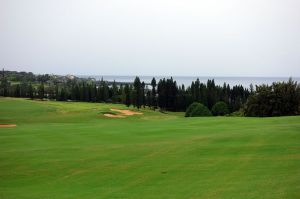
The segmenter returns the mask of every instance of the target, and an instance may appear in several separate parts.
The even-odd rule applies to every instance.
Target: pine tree
[[[4,68],[2,72],[1,83],[0,87],[1,93],[1,95],[4,96],[4,97],[9,95],[9,90],[10,84],[5,76]]]
[[[154,77],[153,78],[151,82],[152,89],[151,94],[151,99],[150,106],[154,108],[155,109],[157,105],[156,94],[156,81]]]
[[[34,97],[34,90],[32,85],[30,82],[28,90],[28,98],[29,96],[32,100]]]
[[[134,96],[133,101],[134,102],[133,105],[135,106],[139,109],[141,107],[142,101],[141,83],[139,77],[136,77],[134,81],[134,94],[133,98]]]
[[[97,90],[98,92],[96,84],[93,84],[93,90],[92,94],[93,98],[92,96],[92,101],[95,102],[97,101],[97,95],[98,97]]]
[[[40,99],[43,99],[45,96],[44,83],[41,83],[38,89],[38,94]]]
[[[27,97],[28,89],[28,83],[26,81],[22,81],[20,85],[20,96],[23,97]]]
[[[152,101],[151,96],[151,91],[149,90],[147,90],[145,100],[146,106],[151,107],[151,99]]]
[[[118,102],[118,88],[115,81],[114,81],[112,85],[112,102],[114,103]]]
[[[251,82],[250,87],[250,94],[253,94],[254,92],[253,84]]]
[[[54,85],[49,85],[46,89],[46,93],[48,94],[48,98],[51,99],[55,99],[55,89]]]
[[[125,105],[129,107],[131,103],[131,98],[130,100],[131,93],[130,88],[128,84],[126,84],[124,89],[125,97]]]
[[[144,108],[145,108],[146,101],[145,94],[145,85],[144,80],[141,84],[141,96],[142,102],[141,103]]]
[[[55,89],[55,97],[56,101],[59,101],[60,98],[59,93],[59,88],[57,83],[56,82]]]
[[[82,85],[83,97],[83,101],[89,101],[89,92],[88,85],[84,82]]]
[[[64,87],[62,88],[61,89],[59,99],[61,101],[65,101],[66,99],[66,92]]]
[[[103,101],[106,102],[107,102],[107,101],[109,98],[109,88],[106,82],[104,82],[103,85]]]
[[[212,107],[216,102],[217,101],[216,96],[216,89],[214,80],[208,80],[207,83],[207,105],[210,110]]]
[[[15,90],[14,97],[20,97],[20,86],[18,83],[15,87]]]
[[[196,81],[195,80],[194,89],[194,97],[196,102],[199,102],[200,100],[200,82],[198,77]]]

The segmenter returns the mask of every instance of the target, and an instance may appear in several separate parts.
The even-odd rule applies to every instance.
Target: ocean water
[[[273,82],[284,81],[288,81],[290,77],[208,77],[198,76],[200,77],[194,76],[173,76],[172,78],[176,81],[178,85],[185,85],[186,87],[191,85],[192,81],[195,81],[198,77],[200,81],[201,82],[206,83],[208,79],[214,79],[216,85],[223,85],[225,81],[225,83],[230,85],[231,86],[237,85],[241,85],[247,88],[249,88],[250,84],[256,85],[267,84],[272,84]],[[78,77],[88,78],[86,77],[96,78],[94,79],[99,80],[102,78],[107,81],[111,81],[122,82],[130,83],[134,81],[135,76],[89,76],[84,75]],[[139,76],[140,79],[146,83],[150,84],[153,77],[153,76]],[[157,82],[160,80],[158,79],[166,78],[170,78],[170,76],[154,76]],[[292,77],[293,80],[298,82],[299,84],[300,82],[300,77]]]

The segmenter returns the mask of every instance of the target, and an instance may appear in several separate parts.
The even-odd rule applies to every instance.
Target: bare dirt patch
[[[122,115],[118,115],[106,113],[106,114],[103,115],[110,118],[124,118],[126,117]]]
[[[112,111],[118,112],[122,114],[127,116],[136,115],[141,115],[144,113],[138,112],[137,112],[129,110],[114,109],[109,109]]]
[[[105,117],[114,118],[125,118],[127,116],[137,115],[141,115],[144,113],[138,112],[137,112],[129,110],[114,109],[110,109],[111,111],[116,112],[117,112],[117,114],[113,113],[107,112],[103,114]]]
[[[14,127],[16,127],[16,124],[0,124],[0,128]]]

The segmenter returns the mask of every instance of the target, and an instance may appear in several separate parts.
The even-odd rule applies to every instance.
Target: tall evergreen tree
[[[40,99],[41,99],[45,98],[45,94],[44,83],[41,83],[38,88],[38,94]]]
[[[20,85],[18,84],[15,86],[14,97],[20,97],[21,93],[20,89]]]
[[[50,85],[46,88],[48,89],[45,89],[47,94],[48,94],[48,98],[51,99],[55,99],[55,86],[54,85]]]
[[[4,97],[9,95],[9,88],[10,84],[5,76],[4,68],[2,72],[1,82],[0,89],[2,97],[3,95]]]
[[[145,108],[146,101],[145,94],[145,85],[144,80],[141,84],[141,98],[142,102],[141,103],[144,108]]]
[[[124,102],[125,100],[125,105],[129,107],[131,103],[131,101],[130,97],[131,93],[130,88],[128,84],[126,84],[124,90],[125,95],[125,99]]]
[[[155,109],[157,105],[156,94],[156,81],[154,77],[153,78],[151,82],[152,89],[151,92],[151,99],[150,106],[154,108]]]
[[[115,81],[114,81],[112,85],[112,88],[111,92],[112,90],[111,94],[112,92],[111,97],[113,103],[119,102],[118,101],[118,88]]]
[[[29,84],[28,93],[28,98],[29,96],[32,100],[34,97],[34,89],[31,83]]]
[[[58,83],[56,83],[55,88],[55,97],[56,101],[59,101],[60,99],[59,92],[59,88]]]
[[[66,91],[64,87],[62,87],[60,92],[59,99],[61,101],[66,101],[67,97],[66,99]]]
[[[194,89],[194,101],[199,102],[200,100],[200,82],[198,77],[196,81],[195,80]]]
[[[20,84],[20,97],[28,97],[28,83],[26,81],[22,81]]]
[[[142,103],[142,99],[141,84],[139,77],[136,77],[133,84],[134,86],[134,92],[133,105],[139,109],[141,107]]]
[[[106,102],[109,98],[109,88],[106,82],[104,82],[103,87],[103,101]]]

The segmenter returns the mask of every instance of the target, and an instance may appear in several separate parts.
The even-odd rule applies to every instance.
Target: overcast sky
[[[300,76],[300,0],[295,0],[0,0],[0,67],[8,70],[29,71],[37,73],[103,75],[171,75],[196,76]]]

